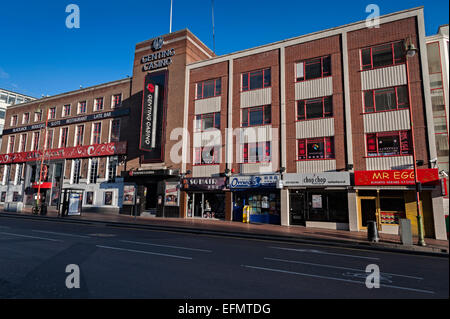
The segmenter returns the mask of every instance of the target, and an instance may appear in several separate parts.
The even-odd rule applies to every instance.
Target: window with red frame
[[[242,109],[242,127],[255,126],[262,125],[271,124],[271,105],[264,105],[266,106],[261,106]]]
[[[8,149],[8,153],[12,153],[14,152],[15,140],[15,136],[13,135],[14,136],[10,136],[9,139]]]
[[[297,101],[297,121],[304,120],[333,117],[332,98],[333,97],[329,96],[328,97],[324,97],[313,99],[303,100]]]
[[[80,103],[79,101],[78,108],[78,112],[79,114],[84,113],[86,113],[87,108],[86,107],[87,104],[86,101],[81,101]]]
[[[41,121],[42,117],[42,111],[38,112],[35,112],[34,115],[34,121],[37,122]]]
[[[18,123],[18,115],[13,115],[11,118],[11,126],[16,126]]]
[[[33,140],[32,151],[35,151],[39,149],[39,144],[40,132],[34,132],[33,135]]]
[[[198,115],[196,115],[195,119],[195,130],[198,131],[203,131],[211,128],[220,129],[220,112],[216,112],[214,113],[210,113]]]
[[[64,148],[67,147],[68,135],[68,129],[67,127],[65,128],[61,128],[60,144],[60,148]]]
[[[30,119],[30,113],[26,112],[28,113],[24,113],[23,116],[22,124],[28,124]]]
[[[408,90],[407,86],[399,86],[395,87],[364,91],[364,112],[368,113],[385,111],[394,110],[405,109],[409,108],[408,95]]]
[[[199,147],[194,149],[194,165],[220,164],[220,146],[208,146],[206,147]]]
[[[331,56],[327,56],[325,57],[315,58],[296,63],[296,81],[302,81],[326,77],[331,75]]]
[[[389,132],[366,134],[367,156],[384,156],[403,155],[407,155],[412,154],[412,148],[410,131],[400,131],[396,132]]]
[[[298,160],[305,160],[328,159],[335,159],[334,142],[334,137],[321,137],[323,138],[302,139],[298,140]]]
[[[49,119],[55,119],[56,117],[56,107],[53,107],[49,109],[48,116]]]
[[[98,111],[103,110],[103,97],[99,97],[94,100],[94,111]]]
[[[92,144],[100,144],[101,140],[101,123],[94,123],[93,130],[92,140]]]
[[[79,146],[83,144],[84,132],[84,125],[78,125],[76,129],[75,146]]]
[[[25,152],[26,150],[27,134],[22,134],[21,137],[19,149],[19,152]]]
[[[64,117],[69,116],[70,116],[71,110],[71,106],[69,103],[68,105],[64,105],[63,108],[63,115]]]
[[[213,97],[222,95],[221,94],[221,78],[210,80],[209,80],[197,83],[196,86],[196,99],[201,99]]]
[[[245,143],[243,146],[243,163],[250,163],[271,162],[271,142],[259,142],[257,143]]]
[[[242,73],[242,91],[245,91],[257,89],[266,88],[271,86],[271,69],[269,68],[267,69],[261,70],[244,73]]]
[[[112,103],[112,107],[115,108],[120,107],[121,105],[121,101],[122,103],[121,99],[122,95],[120,94],[117,94],[113,95]]]
[[[390,66],[400,64],[405,62],[404,45],[402,41],[395,42],[362,49],[361,52],[361,70],[367,70],[375,68],[382,67]]]

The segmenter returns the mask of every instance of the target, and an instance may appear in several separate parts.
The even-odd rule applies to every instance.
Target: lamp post
[[[423,216],[420,209],[420,188],[421,186],[417,176],[417,166],[416,151],[414,131],[413,112],[410,83],[409,64],[408,59],[414,57],[418,50],[414,45],[409,37],[409,44],[406,45],[406,54],[405,54],[407,78],[408,90],[408,96],[410,108],[409,112],[411,129],[411,138],[413,150],[413,160],[414,176],[414,180],[416,196],[416,203],[418,235],[418,245],[425,246],[423,220]]]

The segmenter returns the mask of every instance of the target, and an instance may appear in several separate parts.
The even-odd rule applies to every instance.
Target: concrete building
[[[442,191],[437,169],[432,163],[437,154],[432,111],[423,7],[381,16],[379,28],[369,28],[363,21],[218,57],[189,31],[185,29],[136,44],[132,79],[108,83],[122,93],[125,113],[121,114],[119,143],[126,143],[126,151],[115,152],[120,158],[116,175],[120,184],[112,196],[100,179],[106,178],[108,169],[97,169],[89,153],[77,157],[86,167],[83,177],[92,179],[92,172],[98,172],[98,182],[80,182],[87,207],[102,207],[112,202],[119,213],[188,218],[213,218],[241,221],[245,209],[253,222],[365,231],[369,220],[376,221],[382,233],[398,233],[400,218],[409,218],[416,233],[415,182],[413,172],[413,149],[419,164],[418,179],[422,184],[420,196],[427,237],[442,239],[445,235]],[[28,205],[29,201],[11,193],[11,178],[23,162],[39,153],[20,155],[20,133],[27,131],[37,135],[35,126],[6,127],[10,143],[2,148],[0,160],[4,197],[10,196]],[[45,99],[45,104],[56,108],[53,127],[68,125],[62,118],[91,126],[97,119],[68,115],[66,105],[76,105],[85,100],[93,104],[101,85]],[[73,187],[74,173],[80,171],[71,154],[58,156],[59,178],[65,182],[50,181],[49,188]],[[7,121],[35,108],[38,103],[30,103],[7,111]],[[56,133],[77,141],[76,124],[64,133]],[[25,177],[25,194],[33,195],[33,178]],[[412,44],[420,51],[408,59],[405,48]],[[89,128],[91,145],[102,145],[91,139],[98,130]],[[52,154],[60,154],[60,144],[49,148]],[[106,100],[117,91],[113,89],[104,94]],[[29,166],[25,176],[37,176]],[[108,168],[106,157],[99,166]]]

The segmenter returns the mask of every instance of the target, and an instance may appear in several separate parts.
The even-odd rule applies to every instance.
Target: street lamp
[[[420,193],[421,185],[418,180],[417,173],[417,167],[416,152],[414,132],[413,117],[413,110],[411,96],[409,65],[408,59],[414,57],[418,53],[418,49],[414,46],[410,36],[409,41],[405,46],[406,60],[407,83],[408,87],[408,95],[410,108],[409,112],[410,118],[411,132],[411,136],[413,151],[413,160],[414,176],[414,180],[416,195],[416,203],[418,234],[418,244],[421,246],[425,246],[423,221],[423,217],[420,208]]]

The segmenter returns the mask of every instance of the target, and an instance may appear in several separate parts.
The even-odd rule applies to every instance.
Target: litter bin
[[[411,220],[407,219],[400,219],[399,222],[399,229],[401,241],[403,245],[413,245],[412,231],[411,226]]]
[[[368,240],[371,242],[378,242],[379,240],[379,236],[376,222],[374,221],[369,221],[367,222],[368,226],[368,230],[367,228],[368,236]]]

